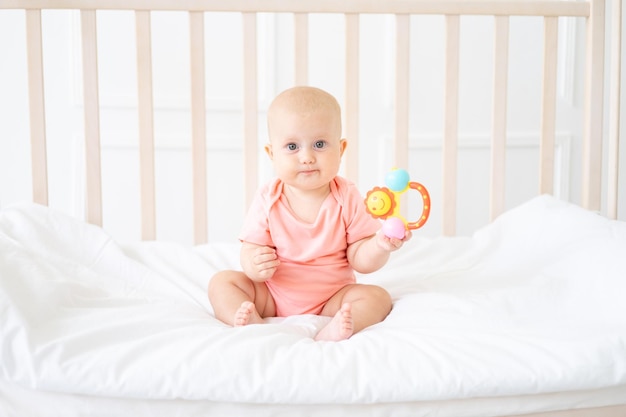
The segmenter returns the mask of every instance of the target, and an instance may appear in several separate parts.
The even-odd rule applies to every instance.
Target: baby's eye
[[[322,149],[322,148],[326,147],[327,144],[326,141],[322,140],[319,140],[314,143],[314,148],[318,149]]]
[[[290,143],[286,145],[286,147],[289,151],[293,151],[297,150],[298,147],[297,144],[293,143]]]

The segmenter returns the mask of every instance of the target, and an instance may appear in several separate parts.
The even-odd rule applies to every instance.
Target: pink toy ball
[[[390,238],[403,239],[405,236],[406,227],[404,223],[400,218],[396,217],[388,217],[384,222],[382,226],[382,230],[385,236]]]

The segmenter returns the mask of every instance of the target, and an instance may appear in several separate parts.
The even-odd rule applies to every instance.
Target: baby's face
[[[270,144],[266,146],[266,151],[272,160],[276,175],[288,185],[304,191],[315,191],[325,189],[329,186],[329,182],[336,176],[340,168],[341,158],[347,142],[341,138],[341,124],[338,115],[327,109],[321,108],[314,111],[302,113],[284,109],[275,112],[270,121]]]

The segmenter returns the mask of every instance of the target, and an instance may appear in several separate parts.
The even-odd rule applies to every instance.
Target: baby
[[[265,317],[282,317],[301,314],[313,314],[333,317],[315,336],[316,340],[339,341],[385,319],[392,307],[391,296],[380,286],[356,284],[354,272],[371,273],[385,265],[392,251],[396,250],[412,236],[408,230],[403,240],[385,237],[380,231],[380,223],[367,214],[363,200],[355,185],[337,174],[348,141],[341,138],[341,109],[335,98],[325,91],[311,87],[295,87],[278,94],[268,109],[269,143],[264,147],[272,162],[277,178],[259,189],[246,218],[241,234],[241,264],[243,271],[222,271],[213,276],[209,285],[209,298],[218,319],[233,326],[263,323]]]

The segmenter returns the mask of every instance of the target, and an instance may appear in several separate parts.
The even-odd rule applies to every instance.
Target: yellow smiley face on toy
[[[374,218],[384,218],[390,214],[391,214],[396,204],[394,196],[392,192],[385,188],[375,187],[367,193],[365,202],[368,211]]]

